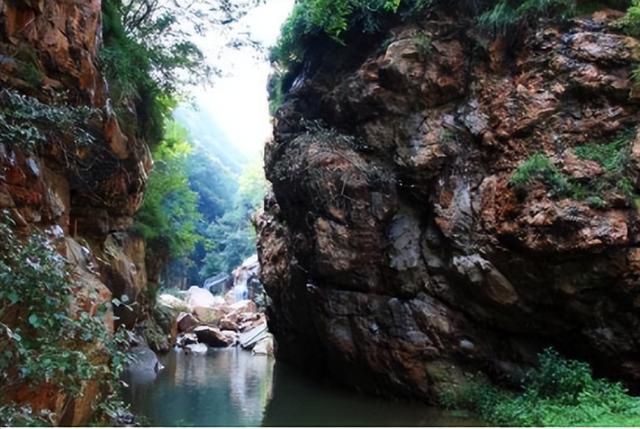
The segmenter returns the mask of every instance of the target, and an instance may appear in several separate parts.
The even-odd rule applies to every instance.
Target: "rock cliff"
[[[8,209],[17,225],[24,233],[33,227],[54,231],[63,239],[60,248],[74,266],[74,280],[77,284],[79,305],[91,308],[102,302],[110,304],[111,296],[126,294],[134,300],[146,285],[143,241],[126,233],[141,202],[151,160],[146,143],[122,132],[108,98],[108,86],[98,67],[98,54],[102,39],[101,0],[73,0],[55,1],[33,0],[0,1],[0,86],[3,121],[0,125],[0,209]],[[56,412],[56,423],[86,425],[98,393],[96,385],[88,383],[81,398],[67,398],[54,388],[40,388],[38,395],[26,387],[3,399],[29,403],[35,411],[46,408]],[[73,121],[72,115],[82,110],[90,113],[90,118],[80,126]],[[105,322],[114,328],[110,310]],[[32,140],[40,146],[33,151]]]
[[[274,187],[258,223],[263,282],[272,301],[268,311],[270,329],[276,336],[278,357],[309,368],[315,367],[360,390],[435,400],[440,393],[461,385],[469,374],[482,371],[496,381],[515,384],[543,347],[552,346],[569,356],[589,361],[599,373],[625,381],[631,388],[640,388],[640,262],[637,196],[640,163],[639,96],[629,75],[640,58],[639,41],[616,32],[610,24],[622,14],[608,10],[557,25],[539,23],[511,37],[512,41],[486,39],[459,17],[443,11],[412,23],[399,24],[380,37],[354,37],[344,47],[312,45],[284,103],[276,115],[274,135],[265,152],[267,177]]]

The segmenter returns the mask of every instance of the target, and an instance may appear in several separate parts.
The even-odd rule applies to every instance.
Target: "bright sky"
[[[225,50],[220,60],[214,60],[227,76],[215,79],[213,87],[197,88],[194,95],[197,106],[211,114],[235,146],[249,157],[253,158],[261,154],[264,143],[271,134],[271,127],[266,89],[270,66],[265,59],[257,60],[252,49],[245,48],[240,50],[229,49]],[[268,46],[275,44],[282,24],[293,7],[294,0],[267,0],[265,4],[255,9],[240,22],[246,27],[254,40],[259,41]],[[215,46],[215,34],[210,34],[206,42],[210,42],[210,46]]]

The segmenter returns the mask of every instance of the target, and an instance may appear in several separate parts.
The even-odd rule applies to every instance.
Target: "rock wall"
[[[76,304],[91,309],[101,302],[110,302],[112,295],[119,296],[126,294],[134,300],[146,286],[144,259],[144,243],[127,232],[140,205],[151,161],[146,143],[121,131],[108,99],[108,87],[97,65],[98,52],[101,45],[101,0],[0,0],[0,90],[8,89],[37,99],[42,103],[56,105],[62,103],[74,106],[86,106],[100,111],[101,119],[92,125],[95,144],[69,154],[65,141],[48,141],[37,154],[24,148],[24,142],[0,140],[0,209],[8,209],[20,229],[25,232],[33,226],[56,232],[62,242],[60,248],[73,265],[78,292]],[[99,397],[96,385],[88,382],[82,398],[65,398],[56,388],[44,386],[37,395],[29,389],[16,391],[12,398],[3,399],[30,403],[35,411],[45,408],[57,411],[58,424],[86,425],[91,417],[91,407]],[[108,312],[105,322],[113,329],[112,313]],[[75,162],[68,163],[70,154]]]
[[[268,311],[270,330],[276,335],[278,356],[307,368],[317,368],[354,387],[376,393],[416,397],[433,402],[439,393],[459,387],[470,373],[482,371],[496,381],[515,384],[543,347],[554,346],[564,354],[591,362],[598,373],[621,379],[634,389],[640,388],[640,276],[638,210],[634,202],[616,189],[603,189],[597,206],[578,197],[556,194],[541,180],[532,180],[523,193],[509,183],[516,169],[534,154],[544,152],[562,175],[573,182],[596,180],[603,175],[602,165],[576,157],[575,148],[590,142],[605,144],[623,132],[630,137],[625,151],[630,161],[625,174],[637,194],[640,147],[638,93],[629,77],[640,56],[638,41],[615,32],[609,25],[622,13],[605,11],[558,26],[544,23],[511,36],[512,42],[482,39],[464,18],[441,11],[421,20],[396,27],[380,37],[356,38],[342,47],[313,46],[276,118],[274,137],[265,152],[267,176],[274,188],[258,224],[262,279],[272,302]]]

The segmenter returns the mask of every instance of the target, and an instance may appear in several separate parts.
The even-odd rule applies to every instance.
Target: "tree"
[[[164,139],[153,151],[155,166],[149,178],[148,186],[143,205],[137,216],[137,229],[147,241],[150,248],[154,249],[158,256],[168,259],[169,257],[178,258],[187,256],[201,238],[197,232],[196,227],[201,218],[201,214],[197,211],[198,195],[189,188],[189,183],[186,171],[186,161],[191,148],[188,143],[186,131],[174,122],[169,122],[166,126]]]
[[[255,242],[256,236],[254,228],[251,222],[251,217],[258,209],[262,203],[266,190],[266,181],[261,162],[257,161],[248,164],[238,181],[239,185],[233,208],[225,213],[221,218],[211,223],[207,228],[206,235],[208,242],[208,253],[204,259],[200,273],[201,277],[205,278],[223,272],[228,272],[237,266],[245,259],[256,252]]]

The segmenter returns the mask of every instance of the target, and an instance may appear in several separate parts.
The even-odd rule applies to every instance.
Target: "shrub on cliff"
[[[570,187],[567,179],[551,161],[546,155],[538,153],[531,156],[516,169],[511,178],[510,184],[517,188],[521,189],[529,186],[534,182],[539,180],[544,182],[551,187],[552,191],[557,194],[566,193]]]
[[[271,61],[275,63],[277,71],[273,76],[269,86],[271,104],[270,110],[274,113],[282,102],[285,94],[292,83],[291,72],[295,72],[296,66],[302,62],[310,39],[318,37],[327,37],[340,44],[348,32],[374,33],[381,30],[382,24],[389,16],[397,15],[404,19],[410,19],[438,6],[447,7],[452,5],[442,0],[376,0],[372,1],[354,0],[300,0],[295,5],[291,14],[282,27],[280,37],[275,47],[271,50]],[[520,24],[529,22],[540,17],[550,17],[565,18],[572,15],[575,9],[575,0],[465,0],[456,5],[457,10],[465,10],[471,25],[475,16],[475,25],[484,32],[494,36],[506,34]]]
[[[630,144],[632,135],[625,132],[606,143],[599,143],[591,142],[571,149],[575,156],[583,160],[595,162],[601,167],[602,173],[596,176],[578,179],[566,175],[544,154],[534,154],[519,165],[514,172],[510,180],[510,185],[522,193],[526,193],[534,182],[542,182],[550,190],[552,197],[566,197],[576,200],[583,200],[595,207],[603,207],[607,205],[605,198],[607,194],[614,193],[622,196],[631,201],[635,195],[635,188],[632,174],[630,170]]]
[[[0,142],[9,146],[19,145],[23,149],[31,153],[35,152],[44,145],[54,142],[63,142],[69,144],[69,152],[85,147],[95,142],[90,126],[92,120],[100,117],[99,111],[85,106],[74,107],[62,102],[58,104],[49,104],[41,102],[37,98],[21,94],[16,91],[7,89],[0,89]]]
[[[622,30],[629,35],[635,37],[640,37],[640,0],[632,0],[630,4],[624,17],[617,21],[615,25],[617,28]]]
[[[118,339],[110,333],[103,319],[109,304],[102,304],[94,315],[78,307],[74,300],[75,291],[72,284],[72,276],[67,262],[56,250],[53,243],[41,232],[34,232],[25,238],[18,237],[13,231],[13,225],[7,213],[2,213],[0,220],[0,236],[4,238],[0,244],[0,373],[0,397],[13,398],[17,388],[51,386],[68,395],[67,401],[79,394],[86,380],[102,380],[102,393],[112,395],[116,390],[116,383],[124,363],[123,355],[118,350]],[[4,403],[0,410],[0,425],[10,424],[25,425],[48,423],[52,424],[62,416],[52,416],[48,410],[34,416],[29,406]],[[106,400],[102,402],[105,409],[110,407]]]
[[[526,0],[514,3],[506,0],[499,0],[493,7],[480,15],[477,19],[477,23],[479,28],[493,35],[505,35],[514,30],[517,25],[521,23],[525,23],[543,17],[552,17],[564,19],[574,14],[575,10],[575,0]]]
[[[539,365],[528,373],[523,381],[523,391],[518,394],[501,390],[484,382],[473,381],[456,397],[448,397],[445,402],[450,406],[469,409],[477,413],[490,424],[512,426],[640,426],[640,398],[630,396],[621,384],[593,378],[588,364],[572,360],[565,359],[552,349],[548,349],[539,355]]]

